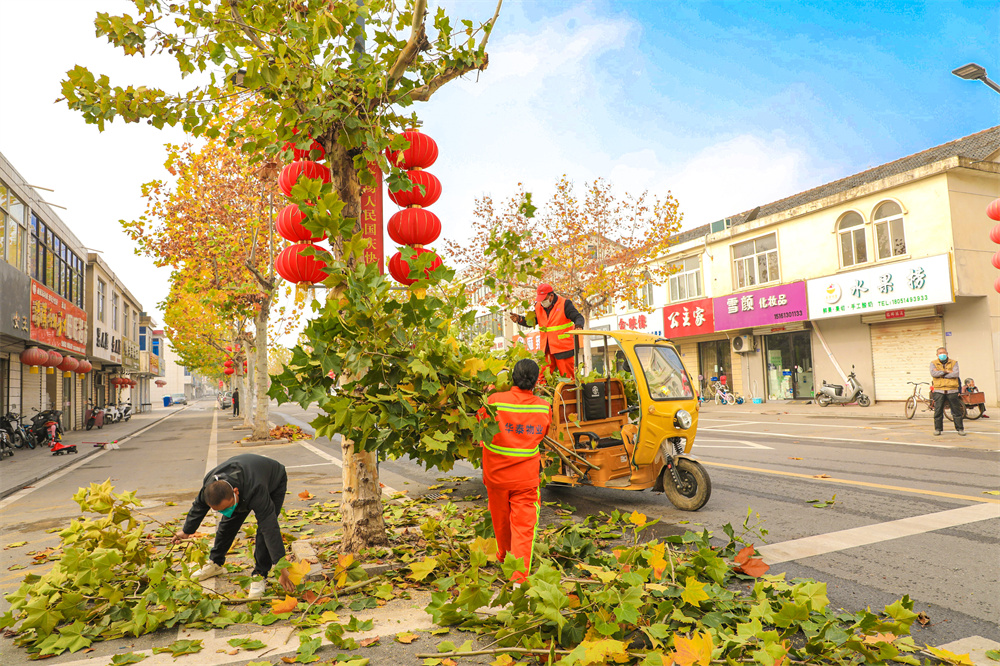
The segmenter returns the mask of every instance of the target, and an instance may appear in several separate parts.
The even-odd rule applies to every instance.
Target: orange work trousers
[[[523,561],[525,569],[515,571],[511,578],[514,582],[522,582],[530,571],[535,534],[540,508],[540,497],[538,487],[510,490],[505,490],[487,486],[489,508],[498,545],[498,559],[502,563],[508,552]]]
[[[555,359],[551,354],[546,354],[546,360],[551,373],[554,375],[561,375],[567,377],[571,380],[575,379],[575,373],[576,367],[575,362],[575,358],[571,357],[566,359]]]

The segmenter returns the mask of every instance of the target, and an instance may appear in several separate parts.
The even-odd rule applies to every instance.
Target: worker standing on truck
[[[541,346],[552,374],[559,374],[571,380],[575,379],[576,364],[575,360],[577,339],[568,331],[585,328],[585,320],[571,300],[556,294],[551,284],[541,283],[537,289],[535,311],[526,316],[510,313],[511,320],[524,327],[538,327],[541,334]]]
[[[502,562],[508,552],[523,562],[523,568],[513,572],[512,581],[522,582],[530,571],[535,533],[540,507],[539,483],[541,470],[539,445],[548,432],[552,418],[550,405],[543,399],[534,395],[533,391],[538,380],[539,368],[534,360],[524,359],[516,364],[511,374],[512,390],[490,394],[487,403],[495,407],[500,430],[489,443],[483,442],[483,478],[488,494],[488,504],[498,545],[498,558]]]

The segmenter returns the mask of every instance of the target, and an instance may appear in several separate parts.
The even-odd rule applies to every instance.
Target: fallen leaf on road
[[[380,642],[380,637],[375,636],[377,637],[373,637],[359,641],[358,644],[362,647],[368,647],[376,644]]]
[[[308,490],[304,490],[298,494],[298,497],[303,500],[309,500],[313,498],[314,497]]]
[[[803,460],[803,458],[799,457],[789,457],[790,460]]]
[[[819,474],[817,475],[812,475],[812,478],[816,478],[820,479],[827,478],[831,478],[829,475],[825,474]]]
[[[5,548],[6,549],[17,548],[23,546],[27,544],[27,541],[19,541],[21,542],[16,542],[8,544]]]
[[[939,659],[949,664],[953,664],[961,666],[974,666],[974,663],[971,659],[968,653],[960,655],[943,649],[934,647],[927,645],[926,650]]]
[[[991,491],[983,491],[983,494],[996,495],[1000,495],[1000,491],[993,490]]]
[[[926,626],[930,623],[930,619],[928,615],[923,612],[919,612],[917,618],[917,622],[922,626]]]
[[[304,577],[311,571],[311,565],[305,561],[300,561],[292,564],[287,570],[289,578],[294,585],[299,585]],[[277,612],[288,612],[286,611],[274,611]]]
[[[395,639],[398,643],[409,644],[413,642],[419,638],[419,635],[411,632],[403,632],[396,634]]]
[[[876,633],[878,634],[865,636],[863,643],[872,644],[882,642],[890,643],[898,637],[891,633]]]
[[[10,571],[20,570],[26,568],[25,565],[19,564],[15,564],[8,567],[9,572]]]
[[[277,614],[285,613],[294,611],[298,603],[297,598],[286,595],[285,600],[275,600],[271,601],[272,613]]]

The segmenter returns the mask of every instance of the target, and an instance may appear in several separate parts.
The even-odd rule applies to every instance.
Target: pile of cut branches
[[[292,441],[311,439],[312,437],[299,426],[290,424],[276,426],[270,430],[269,439],[284,439]]]

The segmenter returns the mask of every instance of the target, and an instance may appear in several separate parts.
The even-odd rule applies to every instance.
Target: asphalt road
[[[1000,488],[1000,458],[993,424],[979,421],[970,437],[929,438],[927,423],[776,416],[738,416],[708,410],[704,413],[694,453],[707,465],[714,486],[711,500],[699,513],[677,511],[661,494],[586,488],[548,488],[542,498],[573,505],[578,516],[609,510],[638,511],[661,521],[654,529],[663,533],[706,528],[719,535],[726,522],[741,530],[749,511],[752,527],[767,530],[766,538],[756,540],[777,573],[826,581],[831,602],[847,609],[880,608],[907,593],[931,620],[925,628],[914,625],[917,642],[939,646],[975,635],[1000,642],[1000,563],[997,556],[1000,531],[1000,496],[987,494]],[[204,400],[121,443],[121,449],[103,452],[0,502],[0,546],[26,540],[27,546],[0,550],[0,594],[12,592],[27,571],[9,568],[30,562],[28,554],[56,544],[56,536],[45,531],[66,524],[80,513],[70,498],[78,487],[110,478],[119,490],[139,490],[151,518],[174,519],[187,509],[207,469],[237,453],[251,451],[279,459],[289,470],[288,508],[306,507],[296,495],[304,489],[319,497],[336,496],[340,486],[339,446],[326,440],[249,449],[234,446],[233,420]],[[224,656],[209,648],[230,637],[260,630],[252,627],[233,627],[215,632],[163,632],[135,639],[96,644],[93,654],[62,655],[49,661],[62,664],[105,663],[116,652],[149,649],[183,637],[205,638],[207,650],[184,658],[186,664],[243,664],[250,660]],[[444,476],[468,476],[454,495],[485,494],[477,472],[464,463],[448,474],[425,470],[411,461],[388,461],[381,464],[381,480],[388,488],[422,496]],[[410,663],[404,656],[429,649],[439,640],[428,636],[407,647],[388,641],[364,654],[377,663]],[[417,601],[377,621],[375,632],[387,636],[425,621]],[[313,418],[309,413],[288,405],[273,409],[272,420],[303,425]],[[0,640],[0,664],[25,663],[25,655],[7,639]],[[296,639],[285,644],[287,630],[274,642],[283,645],[262,658],[273,660],[295,649]],[[173,663],[167,654],[151,656],[143,664]],[[832,500],[827,508],[814,508],[808,500]],[[319,525],[317,534],[333,528]]]

